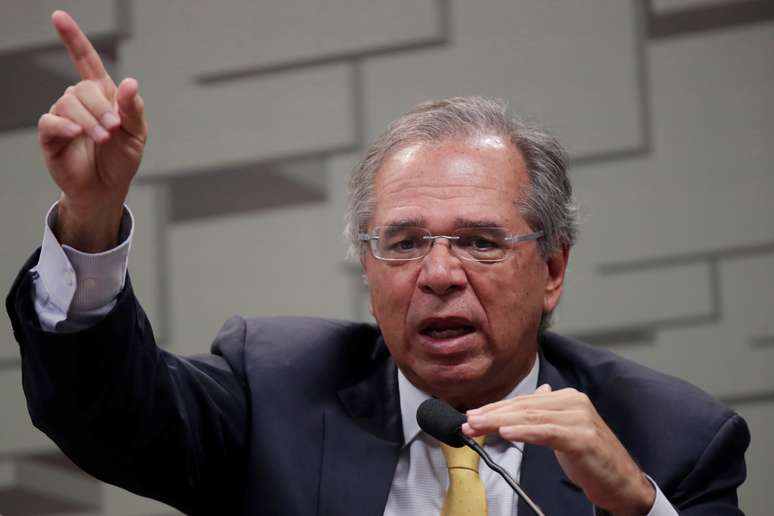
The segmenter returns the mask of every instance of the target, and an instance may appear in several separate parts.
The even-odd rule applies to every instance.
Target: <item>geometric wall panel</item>
[[[573,155],[585,157],[642,150],[645,144],[644,117],[639,80],[640,66],[638,2],[614,0],[595,3],[592,10],[586,3],[533,1],[515,2],[471,2],[461,1],[451,2],[450,45],[409,53],[374,57],[363,64],[363,78],[368,137],[373,138],[391,120],[425,99],[472,94],[506,98],[515,113],[535,118],[558,135]]]
[[[400,47],[440,38],[440,4],[433,2],[418,4],[406,2],[407,12],[417,16],[390,35],[389,27],[396,24],[393,7],[374,2],[363,4],[339,1],[332,4],[333,12],[347,13],[337,18],[329,12],[324,14],[321,26],[308,13],[308,4],[278,2],[274,5],[243,4],[233,9],[225,9],[215,4],[132,2],[132,33],[122,44],[120,50],[121,74],[138,78],[145,102],[151,134],[144,164],[145,174],[168,175],[225,166],[238,166],[255,162],[324,153],[352,148],[357,144],[356,119],[354,69],[350,63],[327,60],[329,56],[351,53],[363,44],[362,52],[392,45]],[[249,75],[236,80],[201,83],[197,76],[247,66],[277,65],[279,58],[271,54],[274,43],[265,39],[272,30],[302,46],[290,51],[290,61],[319,58],[319,62],[267,74]],[[301,12],[306,12],[305,21],[323,33],[320,49],[303,41],[318,41],[295,21]],[[260,24],[271,24],[271,29],[261,33]],[[182,36],[169,39],[170,30]],[[258,28],[249,22],[259,18]],[[332,52],[324,60],[319,53]]]
[[[91,0],[38,0],[31,2],[13,0],[3,2],[0,20],[0,52],[30,47],[36,47],[60,44],[56,33],[48,20],[55,9],[62,9],[73,15],[85,32],[95,39],[117,32],[119,9],[119,1]]]
[[[771,472],[774,467],[774,422],[774,402],[770,401],[769,403],[758,403],[738,405],[733,407],[744,417],[749,426],[752,437],[750,447],[746,456],[748,480],[741,487],[739,491],[740,505],[748,516],[766,516],[770,514],[771,500]]]
[[[146,176],[179,174],[213,169],[219,166],[230,167],[300,155],[311,155],[352,147],[357,139],[354,133],[354,110],[349,100],[353,93],[350,67],[341,63],[308,68],[235,82],[204,86],[194,84],[182,79],[176,81],[159,72],[160,62],[132,66],[136,61],[127,49],[124,60],[126,73],[138,78],[146,107],[150,133],[142,170]]]
[[[27,409],[26,400],[22,391],[21,370],[19,366],[0,369],[0,407],[2,407],[3,421],[3,430],[0,434],[0,455],[24,453],[55,449],[55,445],[40,431],[33,427]]]
[[[768,393],[774,402],[774,375],[770,372],[774,359],[774,346],[756,346],[755,339],[764,336],[774,336],[774,321],[771,316],[771,308],[774,304],[774,278],[771,273],[774,268],[774,253],[726,260],[719,264],[720,311],[716,321],[691,327],[668,328],[658,331],[651,346],[626,348],[622,350],[631,358],[662,371],[684,378],[720,398],[730,400]],[[680,291],[679,287],[662,293],[665,299]]]
[[[0,163],[3,163],[2,182],[0,189],[0,243],[0,286],[4,298],[23,263],[42,242],[45,216],[49,208],[58,199],[58,190],[48,174],[38,145],[36,130],[30,129],[4,132],[0,134]],[[3,315],[0,319],[0,362],[10,359],[19,359],[18,347],[13,339],[9,319]]]
[[[125,202],[132,212],[135,224],[128,267],[134,290],[153,326],[156,338],[163,342],[165,336],[163,291],[164,279],[162,268],[165,246],[163,235],[166,213],[166,192],[165,185],[156,183],[145,183],[135,181]]]
[[[441,1],[394,0],[390,2],[351,0],[331,0],[319,4],[305,0],[272,0],[233,3],[226,9],[218,3],[177,0],[161,2],[135,2],[132,7],[135,31],[133,38],[151,38],[139,43],[146,48],[154,48],[153,58],[170,65],[192,77],[213,76],[301,64],[377,51],[382,51],[440,40],[442,36]]]
[[[774,142],[774,68],[770,65],[774,51],[774,26],[770,23],[692,37],[658,40],[651,44],[649,54],[652,101],[653,149],[650,155],[626,160],[575,166],[572,175],[578,198],[584,206],[586,218],[581,239],[596,250],[597,264],[640,263],[672,256],[722,251],[774,242],[774,204],[770,201],[774,187],[774,171],[769,152]]]
[[[226,216],[176,223],[168,229],[168,268],[170,280],[169,304],[170,308],[171,348],[180,353],[201,353],[208,349],[211,339],[225,319],[235,314],[250,316],[291,314],[341,318],[351,317],[352,303],[330,301],[350,299],[352,277],[349,269],[342,264],[345,251],[340,229],[332,233],[326,229],[333,218],[330,204],[318,203],[289,206],[235,216]]]
[[[657,324],[674,324],[683,321],[707,320],[712,317],[715,311],[712,287],[712,272],[708,264],[685,264],[667,268],[640,270],[621,274],[599,275],[590,270],[578,265],[574,265],[571,255],[562,302],[557,311],[557,331],[590,339],[598,333],[621,333],[634,328],[647,327]]]

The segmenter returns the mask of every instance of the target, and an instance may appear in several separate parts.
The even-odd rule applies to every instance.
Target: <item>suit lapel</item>
[[[318,514],[355,515],[382,515],[385,506],[403,440],[401,422],[396,369],[393,361],[385,353],[376,362],[373,372],[360,382],[339,391],[338,396],[341,405],[324,410],[324,430]]]
[[[525,492],[538,504],[546,515],[569,514],[593,514],[593,506],[587,499],[581,489],[569,481],[561,468],[552,450],[545,447],[526,444],[521,466],[520,483]],[[547,383],[555,390],[570,387],[578,387],[572,379],[566,378],[551,364],[547,362],[541,350],[539,354],[540,365],[538,385]],[[519,516],[532,516],[532,510],[520,499],[518,512]]]

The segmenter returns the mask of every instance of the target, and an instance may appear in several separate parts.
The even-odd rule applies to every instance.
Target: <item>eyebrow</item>
[[[420,218],[406,218],[390,221],[385,224],[387,226],[410,227],[423,227],[425,223],[424,218],[418,217]]]
[[[501,227],[503,226],[501,222],[497,222],[491,219],[476,219],[456,218],[454,223],[456,228],[471,228],[494,227]]]
[[[454,220],[454,228],[472,228],[495,227],[503,227],[502,223],[489,219],[477,219],[459,218],[459,217]],[[410,227],[425,227],[425,219],[420,217],[416,218],[405,218],[391,221],[386,224],[387,226]]]

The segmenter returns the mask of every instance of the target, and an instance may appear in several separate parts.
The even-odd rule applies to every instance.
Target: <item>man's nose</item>
[[[418,279],[418,286],[423,292],[443,296],[464,288],[467,282],[467,278],[460,259],[452,253],[451,242],[447,239],[439,238],[434,240],[430,251],[422,260],[421,270]]]

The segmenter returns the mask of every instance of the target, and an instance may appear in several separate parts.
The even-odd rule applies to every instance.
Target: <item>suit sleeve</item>
[[[679,509],[680,514],[693,516],[726,515],[744,515],[738,506],[737,488],[742,484],[746,477],[744,454],[750,442],[750,435],[746,422],[733,412],[722,424],[699,458],[691,472],[680,483],[670,497],[671,501]]]
[[[133,293],[129,278],[113,310],[96,325],[75,333],[59,334],[41,330],[34,308],[30,268],[38,259],[33,256],[18,276],[5,303],[21,353],[23,386],[33,424],[48,435],[79,466],[97,478],[169,504],[189,514],[233,513],[228,504],[238,505],[244,477],[244,453],[249,417],[247,412],[246,387],[241,360],[244,343],[244,323],[240,318],[229,321],[217,339],[212,354],[184,359],[160,349],[156,344],[149,322]]]

